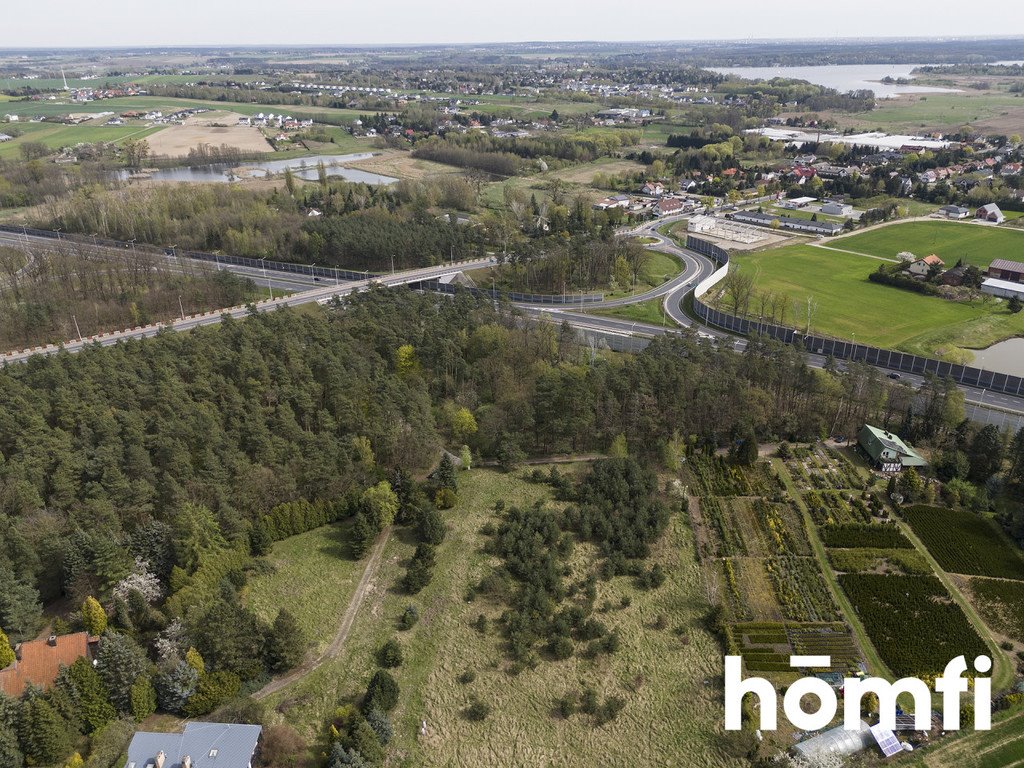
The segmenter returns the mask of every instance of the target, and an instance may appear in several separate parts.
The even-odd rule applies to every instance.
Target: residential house
[[[0,671],[0,691],[12,698],[19,698],[29,684],[46,690],[52,685],[58,674],[61,666],[70,666],[79,658],[91,658],[99,638],[90,637],[85,631],[68,635],[52,635],[45,639],[33,640],[18,644],[15,648],[16,661]]]
[[[664,194],[665,190],[664,186],[659,182],[646,182],[640,190],[642,194],[653,196],[660,196]]]
[[[670,215],[682,211],[684,205],[683,201],[676,198],[661,197],[656,203],[652,211],[655,216],[661,216]]]
[[[997,224],[1001,224],[1005,221],[1005,217],[999,208],[995,203],[991,203],[977,209],[975,216],[976,219],[985,221]]]
[[[995,259],[990,264],[987,273],[988,277],[994,279],[1017,283],[1024,283],[1024,263],[1005,259]]]
[[[932,254],[914,262],[907,268],[907,272],[916,278],[922,279],[926,278],[937,269],[941,270],[945,263],[936,255]]]
[[[917,452],[903,441],[896,435],[880,428],[865,424],[858,436],[858,444],[860,448],[868,457],[874,466],[884,472],[897,472],[907,467],[922,467],[927,465],[926,460]]]
[[[960,206],[952,205],[941,206],[937,213],[945,218],[959,220],[964,219],[969,217],[970,213],[969,209]]]
[[[617,196],[608,197],[595,203],[593,207],[598,210],[606,210],[612,208],[627,208],[630,203],[630,199],[628,195],[615,195]]]
[[[137,732],[129,743],[125,768],[251,768],[258,747],[262,729],[260,725],[204,722],[194,721],[185,724],[184,732],[178,733]]]
[[[1022,173],[1022,163],[1005,163],[1000,171],[1000,175],[1004,177],[1019,175]]]

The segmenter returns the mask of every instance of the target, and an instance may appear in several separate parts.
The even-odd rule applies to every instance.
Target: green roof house
[[[871,425],[864,425],[858,436],[858,443],[860,447],[867,455],[875,467],[886,472],[897,472],[907,467],[920,467],[928,465],[926,460],[918,453],[901,440],[897,435]]]

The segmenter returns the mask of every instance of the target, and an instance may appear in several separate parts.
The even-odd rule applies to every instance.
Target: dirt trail
[[[329,646],[314,660],[302,664],[282,677],[273,680],[253,695],[254,699],[261,700],[267,697],[311,673],[326,661],[337,656],[340,652],[350,631],[368,589],[382,557],[383,550],[390,536],[390,528],[379,536],[373,547],[357,587],[341,619],[336,633]]]

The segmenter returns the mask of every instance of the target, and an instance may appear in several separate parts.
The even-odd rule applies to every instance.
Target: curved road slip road
[[[346,640],[367,592],[376,573],[386,544],[390,537],[391,530],[389,527],[379,536],[372,549],[359,582],[342,617],[337,630],[330,644],[316,659],[302,664],[285,675],[274,680],[252,695],[255,700],[262,700],[311,673],[325,662],[338,656]]]

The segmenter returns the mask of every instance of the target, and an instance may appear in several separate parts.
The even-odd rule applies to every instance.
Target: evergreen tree
[[[454,463],[446,451],[442,456],[440,463],[434,474],[434,481],[438,488],[445,488],[457,493],[458,487],[457,476]]]
[[[19,729],[19,739],[23,753],[28,760],[34,763],[47,765],[62,761],[72,750],[72,735],[65,722],[41,694],[36,693],[28,698],[22,705]]]
[[[102,728],[116,716],[116,710],[110,702],[109,690],[91,663],[86,658],[79,658],[69,667],[63,670],[55,683],[55,691],[65,685],[74,702],[77,716],[85,733],[90,734]]]
[[[38,592],[28,579],[16,576],[9,564],[0,558],[0,626],[15,636],[28,636],[38,628],[42,613]]]
[[[143,649],[131,638],[121,633],[108,631],[101,640],[97,657],[98,673],[109,690],[111,703],[121,712],[127,714],[132,713],[132,688],[141,676],[148,676],[150,664]]]
[[[0,670],[14,663],[17,658],[7,636],[0,628]]]
[[[201,675],[188,663],[180,661],[161,667],[154,679],[154,683],[159,709],[175,714],[182,714],[185,706],[189,699],[195,692]]]
[[[736,453],[736,459],[737,463],[743,466],[751,466],[756,463],[758,456],[758,445],[756,436],[752,430],[748,430],[745,435]]]
[[[1003,458],[1003,440],[998,428],[994,425],[985,425],[975,435],[967,451],[970,464],[969,479],[976,483],[984,483],[1001,469]]]
[[[157,702],[156,695],[152,680],[148,674],[139,676],[130,689],[131,713],[136,722],[140,722],[150,716],[156,709]]]
[[[274,672],[281,672],[294,668],[300,663],[305,652],[305,644],[302,630],[294,616],[286,609],[281,609],[278,614],[267,636],[266,653],[267,663],[270,670]]]
[[[97,636],[101,635],[106,631],[107,623],[107,617],[106,613],[98,601],[93,596],[88,596],[83,603],[81,610],[81,615],[84,628],[90,635]]]
[[[398,704],[399,690],[398,684],[387,670],[377,670],[369,682],[364,700],[364,710],[369,711],[375,708],[385,712],[391,711]]]

